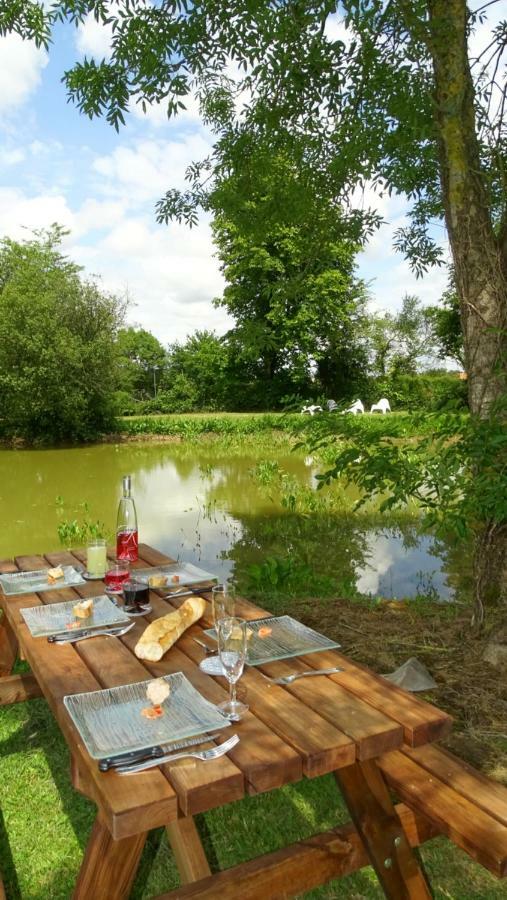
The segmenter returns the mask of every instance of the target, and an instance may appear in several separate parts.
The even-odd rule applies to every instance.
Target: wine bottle
[[[131,494],[131,476],[127,475],[123,477],[123,495],[119,504],[117,518],[116,543],[116,554],[118,559],[133,561],[138,560],[138,535],[137,516],[135,504]]]

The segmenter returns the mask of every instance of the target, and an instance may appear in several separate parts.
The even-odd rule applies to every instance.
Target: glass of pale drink
[[[105,539],[93,539],[87,546],[87,574],[93,578],[102,578],[106,575],[107,561],[107,548]]]

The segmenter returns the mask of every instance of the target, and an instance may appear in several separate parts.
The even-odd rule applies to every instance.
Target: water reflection
[[[240,573],[270,557],[283,559],[289,556],[312,568],[316,575],[333,583],[332,591],[401,597],[432,593],[447,600],[460,585],[462,560],[456,560],[452,545],[436,544],[430,536],[420,534],[414,519],[396,523],[385,516],[377,522],[350,512],[330,513],[320,510],[302,516],[282,509],[277,493],[252,476],[252,470],[266,459],[266,452],[215,449],[212,445],[138,444],[105,445],[57,450],[0,451],[0,510],[3,524],[0,556],[58,550],[56,497],[63,497],[67,518],[74,518],[76,506],[86,500],[92,518],[102,520],[112,531],[121,490],[121,476],[129,471],[133,476],[133,487],[140,523],[140,539],[176,557],[192,560],[223,578],[234,570]],[[268,455],[290,479],[301,485],[314,486],[315,467],[308,459],[274,450]]]
[[[449,599],[453,593],[447,579],[447,575],[442,566],[442,560],[437,559],[432,554],[434,542],[429,535],[419,535],[415,546],[407,546],[403,536],[396,531],[388,529],[382,532],[372,531],[367,533],[366,565],[356,568],[356,587],[359,592],[367,595],[400,598],[421,595]]]

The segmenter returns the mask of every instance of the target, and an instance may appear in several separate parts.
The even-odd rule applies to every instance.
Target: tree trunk
[[[506,417],[505,403],[507,354],[506,328],[507,322],[507,266],[502,244],[495,232],[489,207],[485,176],[481,166],[474,105],[474,88],[468,59],[467,36],[467,5],[465,0],[428,0],[429,22],[429,42],[433,60],[435,113],[440,145],[440,169],[447,227],[455,270],[462,320],[471,414],[484,418],[492,414]],[[507,524],[486,522],[477,542],[475,552],[476,592],[476,619],[481,620],[484,603],[505,595],[507,591]]]

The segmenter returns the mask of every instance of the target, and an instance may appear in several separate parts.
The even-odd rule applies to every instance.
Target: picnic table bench
[[[163,898],[250,898],[254,900],[292,896],[372,864],[387,898],[430,898],[428,881],[413,848],[442,832],[499,877],[507,872],[507,791],[433,744],[448,733],[452,723],[448,714],[409,694],[336,651],[326,651],[246,669],[242,681],[247,690],[250,710],[234,728],[241,742],[220,760],[188,766],[175,762],[126,778],[112,771],[102,774],[88,753],[62,702],[65,695],[120,685],[181,671],[212,704],[225,699],[225,679],[204,674],[197,665],[204,654],[193,638],[212,623],[210,604],[202,620],[184,634],[159,663],[140,662],[132,651],[148,621],[181,604],[177,597],[165,601],[157,591],[150,591],[151,612],[121,638],[98,637],[72,645],[56,646],[32,637],[20,614],[20,608],[102,594],[102,582],[89,582],[81,586],[1,599],[0,635],[0,705],[44,695],[72,752],[71,776],[74,787],[96,803],[97,814],[74,891],[74,898],[109,900],[128,897],[149,829],[165,825],[183,885]],[[235,800],[327,773],[334,773],[354,822],[212,875],[192,817]],[[0,562],[0,572],[25,571],[84,560],[79,551],[20,557]],[[277,676],[311,667],[326,668],[338,665],[344,669],[340,674],[300,680],[284,687],[269,684],[262,674]],[[156,566],[173,561],[147,545],[140,545],[139,566]],[[270,614],[246,601],[237,601],[237,615],[251,619]],[[10,675],[18,651],[27,659],[33,674]],[[200,587],[197,591],[207,599],[210,595]],[[400,802],[393,801],[390,789],[394,790]]]

